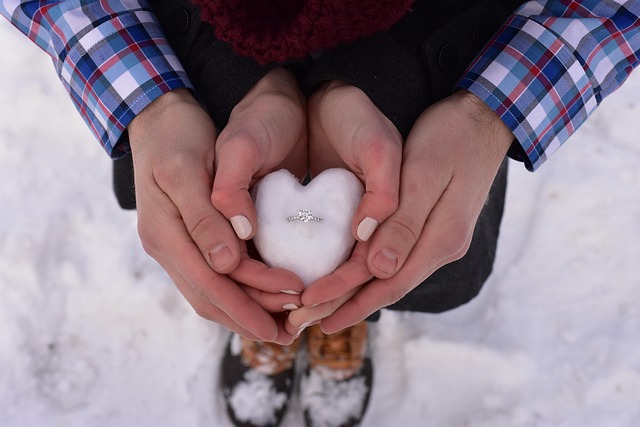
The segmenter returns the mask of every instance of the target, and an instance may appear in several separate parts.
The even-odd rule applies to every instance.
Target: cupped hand
[[[291,342],[292,336],[285,331],[281,319],[269,312],[281,311],[284,304],[299,305],[299,296],[294,295],[303,288],[301,280],[292,273],[278,269],[271,269],[249,257],[244,242],[238,239],[234,230],[225,217],[212,204],[214,166],[216,159],[216,130],[210,118],[186,90],[176,90],[160,97],[138,115],[128,128],[134,162],[139,235],[145,249],[165,269],[181,292],[200,316],[218,322],[248,338],[286,343]],[[244,161],[236,161],[237,168],[262,169]],[[229,150],[226,155],[233,160],[233,151]]]
[[[379,110],[362,90],[342,82],[332,81],[311,96],[308,106],[310,172],[314,176],[329,168],[340,167],[350,170],[364,183],[365,193],[357,208],[352,221],[352,233],[358,242],[349,261],[325,279],[339,281],[355,277],[364,282],[373,276],[366,268],[366,254],[369,240],[379,225],[395,212],[398,206],[402,151],[402,137],[391,121]],[[316,314],[334,310],[356,293],[354,286],[334,286],[329,295],[321,302],[332,301],[310,311]],[[296,333],[301,324],[317,319],[308,314],[310,308],[304,307],[291,313],[287,327],[290,333]],[[303,295],[303,301],[308,291],[313,296],[316,286],[312,285]]]
[[[353,172],[364,183],[365,193],[355,212],[352,224],[352,233],[357,240],[363,242],[369,239],[379,224],[391,215],[397,209],[402,153],[402,137],[391,121],[378,109],[364,92],[358,88],[339,81],[332,81],[313,94],[309,101],[308,108],[310,170],[313,177],[325,170],[334,167],[343,167]]]
[[[299,89],[295,78],[289,71],[279,68],[270,72],[257,83],[232,110],[228,124],[221,132],[216,143],[215,165],[216,169],[212,195],[213,206],[228,219],[240,239],[247,240],[254,236],[257,228],[257,215],[249,192],[253,184],[263,176],[275,170],[283,168],[287,169],[301,180],[308,170],[306,101]]]
[[[462,257],[468,249],[476,222],[498,170],[513,139],[513,135],[496,114],[479,99],[466,91],[460,91],[425,110],[414,125],[404,146],[399,205],[397,211],[382,223],[366,247],[357,247],[353,257],[331,275],[322,278],[305,290],[302,299],[305,307],[290,314],[287,327],[291,333],[296,333],[300,325],[322,319],[321,326],[326,333],[331,333],[361,321],[379,309],[395,303],[442,266]],[[350,298],[345,298],[345,293],[354,293]]]

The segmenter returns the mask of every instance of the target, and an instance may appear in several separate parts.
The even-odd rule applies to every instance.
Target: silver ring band
[[[299,210],[298,214],[294,216],[289,216],[287,219],[288,222],[295,221],[297,220],[303,222],[303,223],[307,223],[311,221],[321,222],[322,218],[314,216],[313,216],[311,211],[306,209],[301,209],[303,210]]]

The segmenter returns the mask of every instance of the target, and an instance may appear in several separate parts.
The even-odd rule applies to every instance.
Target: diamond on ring
[[[311,211],[306,209],[301,209],[303,210],[299,210],[298,214],[294,216],[289,216],[287,219],[288,222],[298,220],[302,222],[307,223],[311,221],[321,222],[323,218],[313,216]]]

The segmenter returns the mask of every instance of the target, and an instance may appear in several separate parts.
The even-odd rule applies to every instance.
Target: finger
[[[250,258],[246,252],[244,252],[239,266],[229,276],[236,282],[248,285],[261,291],[265,291],[271,293],[280,293],[292,295],[300,295],[304,289],[304,283],[301,278],[291,271],[279,268],[272,268],[259,261]]]
[[[358,289],[356,288],[344,294],[339,298],[316,306],[310,307],[305,306],[297,310],[292,311],[288,316],[285,325],[287,332],[293,335],[298,335],[301,329],[303,329],[332,314],[355,294]]]
[[[301,298],[303,305],[311,307],[337,299],[354,289],[369,281],[372,277],[367,265],[367,259],[368,245],[365,243],[358,243],[349,259],[331,274],[311,283],[304,291]]]
[[[468,209],[468,204],[460,200],[454,186],[443,194],[442,199],[432,211],[419,239],[403,267],[396,275],[387,279],[375,279],[364,286],[355,295],[332,314],[322,321],[322,328],[325,333],[331,333],[341,330],[365,319],[373,313],[398,301],[442,266],[462,257],[469,247],[473,232],[473,225],[477,216],[474,209]],[[457,220],[452,220],[451,210],[456,204],[462,213]],[[461,226],[462,223],[471,223],[469,227]]]
[[[213,321],[246,338],[256,341],[262,341],[264,340],[242,327],[219,308],[210,304],[207,300],[201,297],[186,281],[168,261],[163,260],[160,263],[167,272],[178,289],[199,316],[207,320]],[[271,342],[277,343],[281,345],[289,345],[294,341],[294,336],[286,332],[285,325],[286,318],[282,316],[278,316],[274,318],[279,332]]]
[[[235,269],[240,261],[240,250],[237,239],[225,218],[215,209],[210,200],[211,184],[210,166],[200,161],[183,160],[169,162],[154,169],[154,176],[155,182],[149,183],[145,188],[158,187],[165,194],[155,194],[155,198],[168,199],[157,201],[154,205],[162,204],[175,206],[189,234],[210,266],[219,273],[225,274]],[[140,197],[146,197],[145,192],[140,191]]]
[[[313,95],[309,103],[309,117],[311,170],[313,174],[317,174],[330,167],[346,167],[355,173],[365,184],[365,194],[358,206],[352,222],[352,233],[359,241],[367,241],[380,223],[392,214],[397,208],[401,165],[402,161],[402,137],[391,121],[374,105],[366,94],[357,88],[339,83],[333,83]]]
[[[449,168],[426,168],[424,164],[433,164],[430,158],[414,155],[407,153],[405,158],[402,170],[400,193],[400,202],[397,210],[378,229],[370,244],[370,248],[367,261],[371,273],[377,278],[389,278],[399,271],[414,247],[433,208],[439,201],[443,193],[449,184],[451,177]]]
[[[250,286],[241,286],[241,288],[265,310],[270,313],[275,313],[286,312],[299,309],[302,305],[299,295],[292,295],[281,293],[272,293],[259,290]]]
[[[353,234],[359,241],[367,241],[380,224],[396,211],[398,207],[401,168],[402,160],[402,147],[398,138],[387,137],[384,132],[379,135],[380,139],[371,141],[366,144],[366,149],[362,151],[361,167],[364,177],[366,191],[359,204],[354,216],[352,227]]]
[[[156,226],[148,229],[150,222],[139,223],[139,230],[145,250],[157,260],[162,259],[170,260],[174,270],[186,281],[201,298],[220,309],[243,328],[264,340],[272,340],[277,334],[276,326],[272,317],[261,308],[262,307],[245,293],[230,278],[218,274],[210,268],[188,233],[179,215],[164,215],[162,223],[162,233],[158,234]],[[168,201],[163,206],[169,205]]]
[[[314,94],[309,103],[309,171],[312,176],[316,176],[325,170],[332,168],[340,168],[349,169],[347,165],[337,152],[326,133],[323,126],[319,122],[320,118],[317,109],[318,101],[321,97],[317,94]]]
[[[206,267],[205,263],[196,259],[194,251],[190,251],[189,244],[177,245],[182,255],[173,254],[172,259],[176,259],[179,264],[176,263],[178,270],[187,281],[195,288],[201,291],[204,297],[214,305],[221,309],[242,327],[264,340],[271,341],[277,334],[277,329],[272,318],[260,305],[239,288],[239,286],[227,277],[218,275]]]
[[[257,171],[261,155],[250,135],[246,132],[234,132],[224,129],[217,142],[216,171],[211,196],[212,205],[229,220],[238,238],[248,240],[254,236],[257,225],[257,215],[249,191],[252,179]]]
[[[211,304],[197,292],[190,285],[174,267],[166,259],[162,258],[157,260],[170,277],[180,292],[189,303],[198,316],[210,321],[220,324],[230,330],[246,338],[253,340],[260,340],[258,337],[239,325],[234,321],[223,311],[217,307]]]

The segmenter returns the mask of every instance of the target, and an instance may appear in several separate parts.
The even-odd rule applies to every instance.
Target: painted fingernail
[[[241,215],[237,215],[230,218],[229,220],[236,234],[239,238],[243,240],[247,239],[250,235],[252,231],[252,227],[250,222],[245,216]]]
[[[282,306],[283,310],[285,310],[290,311],[299,309],[299,307],[295,304],[291,303],[287,303]]]
[[[315,325],[321,322],[319,321],[321,320],[314,320],[302,324],[299,328],[299,330],[303,330],[310,326]]]
[[[232,256],[231,251],[227,245],[221,243],[217,245],[209,251],[208,255],[211,266],[214,270],[219,269],[223,267],[231,260]]]
[[[301,292],[293,290],[281,290],[280,292],[284,294],[293,295],[300,295],[301,293]]]
[[[358,238],[362,241],[367,241],[371,236],[378,226],[380,224],[376,220],[370,217],[365,217],[359,224],[357,228],[357,234]]]
[[[397,255],[393,252],[387,249],[382,249],[374,256],[373,261],[373,265],[381,271],[390,275],[395,274],[398,262]]]

